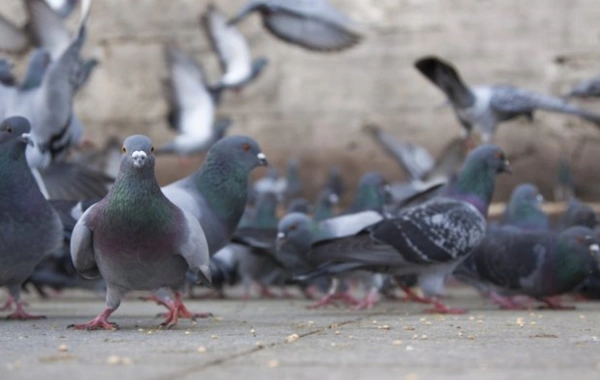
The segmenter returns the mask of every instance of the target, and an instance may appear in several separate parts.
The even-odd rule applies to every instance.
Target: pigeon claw
[[[71,329],[80,330],[84,330],[88,331],[97,330],[116,330],[120,327],[115,323],[108,321],[108,317],[111,315],[114,310],[107,307],[102,313],[88,323],[80,324],[72,324],[66,327]]]
[[[540,300],[542,301],[547,305],[540,306],[540,309],[565,310],[574,310],[576,306],[562,304],[558,299],[554,298],[544,298]]]
[[[424,303],[428,304],[433,302],[431,300],[424,297],[422,297],[415,293],[410,287],[402,285],[400,287],[405,294],[404,298],[403,296],[403,301],[408,302],[410,301],[420,303]]]
[[[432,299],[431,302],[433,303],[434,307],[430,309],[426,309],[425,311],[426,313],[437,314],[450,314],[454,315],[465,314],[467,310],[456,308],[452,308],[447,306],[440,301],[436,299]]]
[[[43,316],[37,316],[31,315],[24,311],[23,306],[23,302],[19,301],[14,304],[16,304],[16,308],[14,312],[6,317],[6,320],[29,320],[44,319],[47,317]]]

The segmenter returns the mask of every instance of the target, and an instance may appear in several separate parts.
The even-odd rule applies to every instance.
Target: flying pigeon
[[[483,141],[487,143],[491,141],[498,123],[509,120],[519,116],[525,116],[532,120],[534,111],[541,110],[575,115],[600,126],[600,116],[568,103],[564,99],[540,94],[526,90],[506,85],[483,86],[470,88],[463,82],[457,71],[451,64],[433,56],[427,56],[416,61],[415,65],[418,70],[445,93],[453,108],[458,119],[465,129],[469,136],[474,130],[481,134]]]
[[[264,27],[272,34],[282,40],[309,50],[324,52],[339,51],[350,48],[360,42],[363,37],[363,32],[360,26],[336,9],[325,0],[298,0],[294,1],[280,0],[249,0],[229,23],[235,24],[254,11],[260,13]]]
[[[176,153],[182,155],[190,155],[207,151],[217,141],[223,137],[231,123],[231,119],[215,119],[216,100],[207,87],[203,71],[200,65],[192,58],[173,46],[166,46],[165,51],[165,57],[169,71],[169,77],[165,85],[170,109],[168,117],[169,126],[178,133],[174,140],[157,149],[156,154],[169,153]]]
[[[217,53],[223,74],[219,82],[211,87],[220,90],[224,88],[236,89],[240,89],[256,79],[261,74],[268,62],[266,58],[259,58],[252,60],[248,44],[244,36],[234,25],[228,24],[225,16],[211,3],[201,17],[201,22],[208,36],[214,50]]]

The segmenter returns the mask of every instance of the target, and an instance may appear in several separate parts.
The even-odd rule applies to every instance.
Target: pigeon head
[[[302,213],[290,213],[280,220],[278,227],[278,231],[276,243],[277,250],[289,250],[299,254],[308,252],[312,239],[312,221],[310,217]]]
[[[597,215],[593,209],[589,206],[573,198],[569,202],[568,208],[564,215],[561,219],[560,223],[560,227],[565,228],[572,226],[584,226],[590,228],[594,228],[599,224]]]
[[[478,147],[469,153],[455,183],[448,189],[448,195],[461,200],[467,201],[477,208],[483,215],[487,215],[487,211],[493,195],[495,185],[495,181],[497,174],[505,172],[512,173],[511,168],[504,152],[498,146],[485,144]]]
[[[256,141],[250,137],[244,136],[230,136],[220,140],[213,145],[209,151],[206,160],[209,162],[225,160],[232,164],[234,163],[248,172],[259,166],[268,166],[267,158]]]
[[[311,212],[312,211],[312,207],[310,203],[307,199],[299,197],[292,200],[288,205],[287,209],[288,213],[292,213],[295,212],[307,214]]]
[[[359,182],[355,201],[351,209],[352,212],[357,212],[369,210],[381,211],[383,207],[391,199],[389,186],[384,178],[380,173],[371,172],[364,175]]]
[[[33,143],[29,133],[31,128],[29,121],[25,118],[20,116],[14,116],[6,119],[0,123],[0,144],[3,144],[17,142],[19,146],[21,146],[23,153],[26,145],[33,145]]]
[[[593,231],[589,228],[581,226],[575,226],[567,229],[560,233],[561,236],[569,247],[582,249],[586,249],[595,261],[600,262],[600,241]]]
[[[514,189],[507,207],[504,217],[504,223],[517,227],[532,230],[549,229],[549,221],[542,209],[542,205],[544,200],[537,187],[531,184],[521,184]]]
[[[122,160],[121,168],[148,169],[153,171],[155,162],[154,155],[154,148],[151,139],[142,135],[134,135],[127,138],[124,142],[122,148],[123,155]]]

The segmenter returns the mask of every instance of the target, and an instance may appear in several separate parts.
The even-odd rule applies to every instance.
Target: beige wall
[[[397,135],[425,145],[436,152],[452,137],[462,132],[451,110],[434,108],[444,99],[442,94],[413,69],[412,62],[422,55],[435,53],[455,63],[469,83],[509,83],[544,92],[559,94],[565,92],[574,81],[596,74],[600,69],[600,8],[596,0],[330,0],[336,5],[368,26],[367,38],[361,45],[342,54],[324,55],[312,53],[281,43],[262,30],[257,16],[247,19],[240,26],[251,42],[254,55],[268,57],[271,63],[262,77],[241,94],[226,94],[219,112],[234,119],[233,133],[249,134],[257,138],[272,162],[282,166],[288,157],[299,157],[305,165],[304,177],[316,185],[321,181],[326,166],[335,163],[346,169],[350,182],[355,182],[360,172],[377,169],[393,180],[402,176],[396,166],[360,130],[365,121],[377,122]],[[134,133],[149,134],[158,145],[172,137],[163,120],[167,108],[158,82],[165,72],[161,48],[164,43],[174,41],[204,64],[211,78],[216,80],[219,74],[216,60],[198,23],[198,16],[208,2],[199,0],[94,0],[86,53],[99,59],[101,63],[89,84],[76,99],[76,107],[90,137],[100,143],[110,134],[124,136]],[[574,118],[538,113],[533,125],[521,120],[503,125],[496,140],[511,156],[534,146],[536,153],[516,161],[514,176],[500,179],[498,196],[502,197],[516,182],[535,181],[549,196],[557,158],[561,153],[572,154],[578,141],[589,140],[575,164],[575,174],[580,181],[598,182],[600,176],[597,169],[599,130]],[[24,16],[19,0],[4,0],[0,6],[1,14],[21,20]],[[175,159],[162,159],[159,163],[161,181],[169,181],[182,173],[164,169],[174,166],[180,169]],[[224,0],[216,2],[224,12],[233,13],[244,0]],[[585,106],[600,112],[600,102],[586,102]]]

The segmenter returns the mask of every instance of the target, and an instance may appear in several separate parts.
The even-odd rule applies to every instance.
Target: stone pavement
[[[453,306],[471,308],[466,316],[423,315],[423,305],[386,300],[370,311],[352,311],[342,307],[308,311],[306,300],[260,300],[188,301],[191,310],[213,312],[215,317],[194,322],[183,319],[173,330],[156,329],[161,320],[154,317],[161,309],[152,303],[139,301],[133,296],[123,302],[112,320],[120,325],[120,331],[73,331],[66,328],[68,324],[84,322],[96,315],[103,307],[102,299],[87,294],[61,295],[59,299],[44,302],[30,297],[29,312],[47,314],[48,319],[30,322],[0,321],[0,379],[149,379],[160,380],[183,379],[323,379],[395,379],[399,380],[438,379],[600,379],[600,303],[579,303],[574,311],[533,310],[529,311],[499,311],[470,291],[454,288],[448,301]]]

